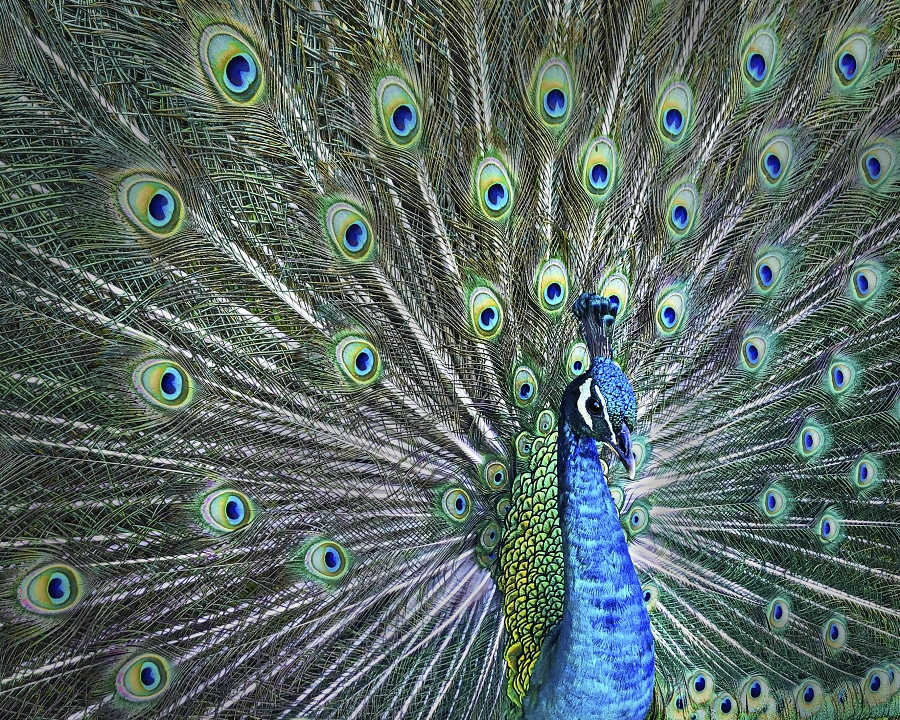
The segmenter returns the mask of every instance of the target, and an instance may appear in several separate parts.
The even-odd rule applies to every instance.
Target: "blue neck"
[[[525,717],[529,720],[645,720],[652,700],[654,673],[653,642],[649,618],[618,514],[603,474],[594,439],[576,437],[569,426],[561,421],[558,446],[559,495],[565,574],[565,594],[562,619],[557,633],[544,644],[525,702]]]

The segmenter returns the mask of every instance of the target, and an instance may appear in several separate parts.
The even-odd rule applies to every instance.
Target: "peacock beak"
[[[623,421],[620,431],[616,435],[616,444],[610,443],[606,444],[617,454],[627,471],[629,479],[633,480],[635,476],[635,461],[630,434],[628,428]]]

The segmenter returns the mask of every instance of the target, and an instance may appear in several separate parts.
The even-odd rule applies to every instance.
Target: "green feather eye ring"
[[[149,404],[156,407],[167,409],[179,409],[186,406],[193,396],[193,387],[189,374],[179,363],[169,360],[149,359],[137,365],[132,376],[132,382],[139,395]]]
[[[40,567],[27,575],[20,584],[18,590],[18,598],[23,607],[30,612],[47,615],[70,610],[82,599],[84,591],[84,582],[80,574],[70,566],[60,562]]]
[[[226,100],[237,105],[247,105],[259,100],[263,84],[263,74],[257,55],[248,43],[232,28],[226,25],[214,25],[205,29],[201,36],[199,46],[201,64],[215,87]]]
[[[249,499],[246,495],[235,490],[219,490],[206,497],[201,508],[203,517],[212,529],[227,532],[232,532],[245,527],[253,520],[254,509]]]
[[[171,236],[181,229],[184,217],[183,203],[179,194],[171,185],[151,175],[139,174],[128,178],[120,184],[118,195],[119,204],[128,219],[139,229],[152,236],[165,237]]]
[[[386,136],[394,145],[402,147],[415,145],[419,141],[421,125],[421,114],[419,108],[406,82],[397,76],[389,76],[383,78],[379,83],[377,90],[377,97],[382,127]]]
[[[144,653],[127,662],[119,671],[116,678],[116,688],[119,694],[128,701],[136,703],[150,701],[162,694],[168,686],[170,678],[170,667],[166,660],[160,656],[152,653]]]

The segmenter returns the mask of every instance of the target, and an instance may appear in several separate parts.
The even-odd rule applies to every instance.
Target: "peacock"
[[[900,6],[890,0],[420,0],[141,0],[2,0],[0,26],[0,716],[5,720],[151,718],[313,720],[790,720],[900,718]]]

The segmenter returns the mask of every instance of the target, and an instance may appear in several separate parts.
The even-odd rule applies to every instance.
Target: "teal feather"
[[[538,691],[566,603],[561,502],[566,502],[566,468],[557,464],[558,424],[575,410],[565,393],[607,351],[583,338],[569,308],[582,292],[598,292],[617,308],[612,354],[635,390],[638,417],[630,435],[634,479],[609,448],[592,467],[608,514],[616,512],[645,601],[655,648],[654,718],[900,718],[898,469],[900,340],[900,13],[894,3],[634,2],[264,3],[257,0],[85,4],[7,0],[0,16],[0,717],[546,718],[526,699]]]

